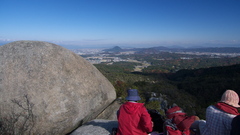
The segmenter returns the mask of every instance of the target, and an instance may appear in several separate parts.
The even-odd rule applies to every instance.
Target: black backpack
[[[152,119],[152,121],[154,124],[153,131],[159,132],[159,133],[163,132],[164,117],[156,110],[154,109],[149,110],[151,109],[148,109],[148,113],[149,113]]]
[[[118,128],[112,128],[112,131],[110,135],[116,135],[117,133]]]

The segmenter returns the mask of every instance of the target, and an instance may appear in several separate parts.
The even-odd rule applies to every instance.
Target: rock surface
[[[113,103],[109,105],[106,109],[97,116],[96,119],[103,119],[117,121],[117,112],[119,109],[121,105],[121,103],[119,99],[116,99]]]
[[[118,122],[116,121],[110,120],[97,119],[93,120],[87,123],[80,127],[69,135],[110,135],[110,134],[112,130],[112,128],[117,128],[118,126]]]
[[[33,41],[17,41],[1,46],[0,47],[0,114],[2,118],[11,119],[15,119],[18,121],[10,124],[28,129],[24,132],[28,132],[31,134],[66,134],[70,132],[81,124],[93,119],[101,112],[116,98],[116,94],[114,88],[108,80],[91,64],[71,51],[57,45],[45,42]],[[21,117],[10,117],[14,115]]]

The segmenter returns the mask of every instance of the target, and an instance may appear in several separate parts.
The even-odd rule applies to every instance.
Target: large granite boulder
[[[0,47],[0,126],[14,130],[14,132],[34,134],[55,134],[59,135],[67,134],[80,125],[85,123],[93,119],[101,112],[116,98],[116,94],[114,88],[108,80],[91,64],[81,57],[71,51],[57,45],[51,43],[35,41],[17,41],[1,46]]]

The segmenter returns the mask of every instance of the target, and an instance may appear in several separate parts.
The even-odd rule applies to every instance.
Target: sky
[[[166,46],[240,46],[240,0],[0,0],[0,42],[10,42],[20,40],[29,40],[46,41],[60,45],[71,46],[76,46],[82,48],[95,48],[119,46],[122,47],[143,47]]]

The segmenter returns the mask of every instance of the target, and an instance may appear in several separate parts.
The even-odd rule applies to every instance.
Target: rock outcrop
[[[0,117],[3,119],[12,119],[16,121],[7,123],[15,127],[16,132],[20,132],[23,130],[31,134],[67,134],[80,125],[93,119],[101,112],[116,98],[116,94],[114,88],[108,80],[91,64],[71,51],[57,45],[51,43],[35,41],[17,41],[1,46],[0,47]]]
[[[117,121],[117,112],[119,109],[121,105],[121,103],[119,99],[117,99],[113,102],[111,103],[113,104],[111,104],[102,112],[95,118],[97,119],[101,119],[110,120]]]
[[[116,128],[118,127],[118,123],[117,121],[109,120],[99,119],[95,119],[91,121],[78,128],[78,129],[71,133],[70,135],[110,135],[110,134],[112,130],[112,128]]]

